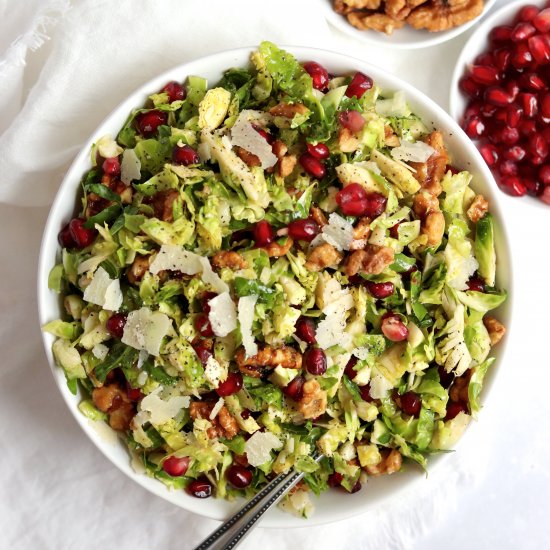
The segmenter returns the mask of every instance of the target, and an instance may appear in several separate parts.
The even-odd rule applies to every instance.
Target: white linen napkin
[[[10,260],[0,266],[3,290],[0,294],[0,345],[4,362],[0,372],[0,440],[10,443],[2,454],[0,517],[6,548],[83,549],[99,548],[192,548],[218,524],[179,509],[144,491],[120,473],[97,452],[72,421],[51,381],[37,330],[27,328],[37,324],[34,297],[36,257],[46,211],[70,162],[100,121],[135,88],[157,74],[177,64],[224,49],[257,44],[264,38],[282,44],[331,47],[331,35],[315,0],[279,0],[275,3],[250,0],[161,0],[48,0],[0,1],[3,33],[0,40],[0,140],[0,202],[19,206],[0,205],[0,221],[11,237],[0,241],[1,257]],[[456,491],[461,484],[472,484],[488,463],[474,429],[457,453],[430,474],[425,483],[373,512],[338,524],[297,530],[276,531],[257,528],[243,544],[242,549],[353,549],[409,548],[440,519],[454,512]]]

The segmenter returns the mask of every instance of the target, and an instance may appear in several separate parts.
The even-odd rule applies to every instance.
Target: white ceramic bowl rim
[[[89,151],[93,142],[107,133],[116,135],[132,109],[142,104],[150,94],[154,93],[170,80],[183,80],[189,75],[200,75],[216,81],[224,70],[233,66],[247,65],[249,54],[257,47],[247,47],[218,53],[186,63],[165,72],[146,83],[124,100],[99,126],[77,156],[65,176],[52,206],[43,236],[38,271],[38,293],[39,317],[41,325],[60,316],[59,297],[47,288],[48,274],[58,254],[57,233],[64,222],[74,215],[75,193],[83,175],[89,168]],[[403,90],[414,111],[418,112],[425,122],[434,125],[444,132],[450,151],[462,157],[462,167],[471,171],[478,180],[477,184],[489,198],[497,223],[497,250],[500,268],[497,276],[502,287],[511,288],[510,256],[507,244],[506,232],[497,197],[491,189],[492,176],[476,149],[455,122],[438,105],[408,84],[376,67],[355,58],[331,51],[304,47],[282,46],[303,61],[314,59],[326,66],[331,72],[344,73],[359,70],[366,72],[385,90]],[[160,482],[133,471],[124,443],[112,439],[112,432],[103,422],[95,426],[76,409],[79,399],[68,391],[62,370],[55,366],[51,351],[53,336],[43,333],[44,344],[53,375],[69,409],[83,430],[109,460],[133,480],[151,492],[183,508],[214,519],[224,519],[240,506],[239,502],[231,503],[218,499],[196,499],[180,491],[170,491]],[[317,512],[307,522],[276,509],[269,511],[262,523],[266,527],[307,527],[348,518],[375,506],[381,506],[399,493],[424,480],[424,474],[419,470],[411,468],[399,475],[370,479],[366,489],[354,495],[333,492],[316,501]],[[508,326],[511,318],[510,300],[503,310],[503,319]],[[432,457],[430,470],[445,459],[445,455]],[[486,397],[494,378],[491,374],[483,392]],[[502,345],[497,354],[500,358],[504,352]],[[111,434],[111,440],[105,439],[105,433]]]

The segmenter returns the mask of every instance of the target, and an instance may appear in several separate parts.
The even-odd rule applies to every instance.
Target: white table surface
[[[41,231],[47,215],[47,208],[19,208],[0,204],[0,226],[4,237],[0,242],[0,351],[2,358],[0,370],[0,481],[0,548],[21,549],[153,548],[150,542],[143,546],[143,529],[149,542],[169,528],[173,542],[169,548],[187,549],[197,543],[217,523],[186,514],[182,524],[182,511],[142,490],[114,468],[87,439],[67,411],[53,381],[43,353],[36,312],[35,277]],[[482,412],[477,437],[465,441],[459,452],[479,456],[479,471],[452,496],[422,537],[412,539],[411,548],[458,550],[469,548],[506,549],[538,549],[549,547],[548,522],[550,486],[549,383],[550,362],[548,358],[550,295],[550,210],[534,207],[530,201],[502,196],[505,222],[509,225],[514,268],[515,294],[514,326],[494,390]],[[408,52],[384,50],[359,44],[333,29],[335,41],[326,47],[367,59],[404,78],[447,108],[450,77],[457,56],[469,33],[435,48]],[[322,528],[297,531],[292,535],[263,530],[243,548],[256,548],[261,544],[265,550],[285,548],[367,548],[368,533],[360,533],[361,518]],[[41,51],[30,56],[29,65],[40,68]],[[388,539],[386,548],[404,547]]]

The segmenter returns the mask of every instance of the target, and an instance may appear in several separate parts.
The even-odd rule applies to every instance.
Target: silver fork
[[[292,471],[278,475],[249,501],[243,507],[196,547],[195,550],[229,550],[235,548],[246,536],[267,510],[275,504],[293,487],[303,478],[304,473]],[[314,455],[315,462],[319,462],[324,455]]]

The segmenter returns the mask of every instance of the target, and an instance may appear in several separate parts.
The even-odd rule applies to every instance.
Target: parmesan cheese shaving
[[[350,245],[353,240],[353,225],[342,217],[335,213],[329,215],[328,223],[322,229],[321,235],[323,240],[340,251],[345,250],[349,250]]]
[[[257,296],[253,295],[254,296],[245,296],[240,298],[238,304],[238,321],[239,321],[242,338],[242,342],[245,349],[245,353],[246,357],[250,357],[258,353],[258,347],[254,340],[252,332],[252,324],[254,317],[254,310],[257,299]]]
[[[209,319],[213,331],[216,336],[225,336],[237,328],[237,318],[235,305],[232,300],[228,292],[224,292],[209,301],[210,310],[209,315]]]
[[[159,395],[162,388],[160,387],[143,398],[140,404],[141,411],[142,410],[150,413],[150,422],[156,425],[161,425],[173,418],[184,408],[189,407],[190,401],[190,396],[174,396],[165,401]]]
[[[158,311],[153,312],[145,306],[138,310],[132,311],[128,315],[123,334],[122,342],[129,346],[139,350],[146,350],[150,355],[158,356],[160,352],[160,347],[162,340],[166,335],[171,327],[171,321],[167,315]]]
[[[206,364],[204,368],[204,373],[205,377],[214,389],[218,388],[220,383],[226,380],[228,374],[226,369],[212,356],[209,356]]]
[[[283,445],[279,439],[274,434],[267,432],[256,432],[249,438],[245,444],[245,450],[249,464],[254,467],[258,467],[265,463],[271,459],[271,451],[275,449],[280,449]]]
[[[427,161],[428,159],[435,151],[431,146],[421,141],[418,141],[413,143],[405,141],[401,141],[400,146],[392,148],[390,152],[392,157],[396,160],[407,162],[418,162],[422,163]]]
[[[139,180],[141,177],[141,163],[134,150],[135,149],[125,149],[122,156],[121,169],[121,180],[124,184],[128,185],[134,180]]]
[[[212,420],[216,417],[223,406],[224,406],[225,402],[222,396],[216,403],[213,408],[209,416],[209,419]]]
[[[101,344],[96,344],[92,349],[92,353],[96,358],[100,360],[104,360],[108,353],[109,349],[108,347],[103,344],[99,343]]]
[[[231,138],[233,146],[238,146],[257,156],[261,163],[263,169],[269,168],[275,165],[277,161],[277,157],[273,154],[271,146],[255,129],[250,121],[253,116],[254,111],[248,110],[242,110],[231,130]]]
[[[120,287],[120,283],[118,279],[112,280],[104,268],[99,267],[94,274],[90,283],[86,288],[83,295],[84,300],[90,303],[104,307],[104,309],[112,311],[118,311],[123,301],[123,296]]]

